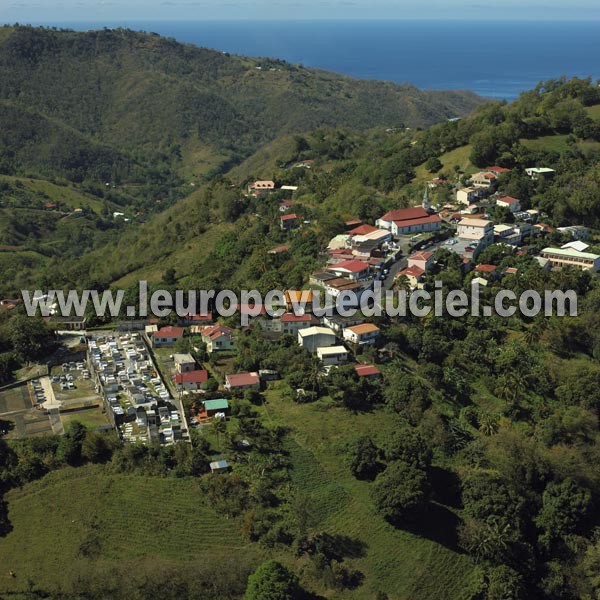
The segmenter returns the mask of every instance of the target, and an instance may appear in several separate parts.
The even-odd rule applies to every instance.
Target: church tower
[[[429,192],[429,187],[427,186],[425,190],[424,196],[423,199],[422,208],[428,212],[432,210],[431,202]]]

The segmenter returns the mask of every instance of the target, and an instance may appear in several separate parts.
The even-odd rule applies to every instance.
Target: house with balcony
[[[365,323],[345,328],[343,334],[344,340],[357,345],[361,345],[374,344],[379,336],[380,334],[380,329],[372,323]]]
[[[582,252],[568,248],[553,248],[549,247],[542,250],[540,257],[547,259],[553,268],[571,267],[583,270],[591,270],[595,272],[600,269],[600,255],[587,252]]]

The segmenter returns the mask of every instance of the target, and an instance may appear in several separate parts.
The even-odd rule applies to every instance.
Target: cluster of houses
[[[461,256],[467,269],[480,253],[493,243],[498,243],[517,247],[526,243],[534,236],[554,232],[553,228],[543,222],[539,222],[540,212],[534,209],[524,210],[520,199],[498,193],[492,193],[499,177],[511,171],[495,165],[471,176],[468,187],[457,189],[455,195],[456,205],[445,205],[439,215],[450,224],[456,224],[457,232],[454,238],[448,241],[447,248]],[[599,256],[585,251],[590,247],[573,247],[568,244],[561,248],[545,248],[537,259],[543,267],[550,268],[570,266],[582,269],[599,270]],[[513,215],[514,223],[505,223],[495,224],[487,218],[487,211],[494,206],[507,209]],[[576,240],[585,239],[590,232],[585,227],[571,226],[557,229],[561,233],[570,235]],[[526,170],[526,174],[535,180],[554,176],[555,170],[543,167],[533,167]],[[411,279],[411,284],[415,284],[415,279],[421,268],[412,266],[409,257],[409,268],[401,273]],[[433,189],[441,185],[450,185],[447,181],[438,178],[429,182],[429,189]]]
[[[182,409],[177,406],[154,363],[149,350],[139,333],[131,333],[88,339],[88,366],[96,384],[96,389],[103,397],[107,413],[111,422],[117,429],[124,440],[130,442],[172,444],[187,437],[187,429]]]
[[[376,278],[382,280],[386,278],[388,269],[401,255],[401,239],[405,236],[405,241],[425,233],[435,233],[442,228],[442,219],[429,208],[424,201],[425,207],[418,207],[399,209],[388,212],[376,221],[375,226],[354,221],[349,222],[345,225],[353,227],[344,234],[335,236],[330,242],[327,248],[328,259],[325,268],[312,274],[309,280],[311,284],[324,290],[327,297],[334,301],[342,292],[351,291],[356,294],[357,302],[366,290],[371,289]]]

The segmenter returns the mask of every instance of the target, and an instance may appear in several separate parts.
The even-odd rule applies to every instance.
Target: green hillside
[[[156,35],[122,30],[107,30],[82,33],[6,26],[0,39],[0,121],[15,141],[22,139],[24,130],[42,148],[64,146],[56,157],[40,154],[39,169],[51,167],[73,176],[80,176],[77,155],[85,154],[87,176],[134,178],[140,163],[158,162],[196,174],[207,173],[221,160],[223,166],[246,156],[261,145],[285,133],[310,130],[317,127],[346,125],[358,128],[405,123],[411,126],[425,126],[449,117],[468,114],[482,100],[468,92],[422,92],[413,87],[381,82],[356,80],[323,71],[307,69],[276,60],[250,59],[179,43]],[[25,144],[14,157],[0,156],[0,161],[19,169],[35,167],[36,159]],[[196,169],[190,164],[196,158]]]
[[[0,588],[3,592],[26,591],[29,579],[40,589],[52,592],[58,589],[68,593],[73,585],[80,581],[98,582],[104,574],[108,586],[115,585],[121,578],[125,588],[167,568],[173,572],[188,573],[185,579],[208,578],[210,573],[221,568],[232,568],[238,573],[255,566],[262,555],[258,547],[250,545],[242,539],[238,522],[225,518],[205,503],[196,483],[190,479],[185,480],[152,478],[135,475],[116,475],[107,473],[97,466],[75,470],[69,469],[50,474],[42,480],[11,492],[6,496],[13,532],[0,540]],[[16,578],[9,577],[8,570],[14,570]]]
[[[365,555],[352,560],[352,566],[363,572],[369,589],[360,588],[354,593],[346,590],[340,598],[367,598],[379,591],[385,591],[399,600],[456,599],[472,598],[481,583],[482,571],[467,557],[431,539],[394,528],[377,515],[369,494],[369,482],[355,480],[342,458],[346,444],[359,433],[383,441],[393,433],[394,426],[389,414],[380,411],[368,414],[352,414],[340,408],[325,407],[325,405],[299,405],[284,401],[276,391],[267,393],[268,403],[265,417],[273,423],[290,428],[292,433],[289,448],[293,466],[292,476],[310,515],[310,526],[363,541],[366,546]],[[437,528],[442,539],[444,530],[451,527],[441,520],[431,528]]]

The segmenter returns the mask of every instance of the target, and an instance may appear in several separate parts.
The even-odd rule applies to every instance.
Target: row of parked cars
[[[47,399],[43,388],[39,379],[35,379],[31,381],[31,384],[36,403],[37,405],[44,403]]]

